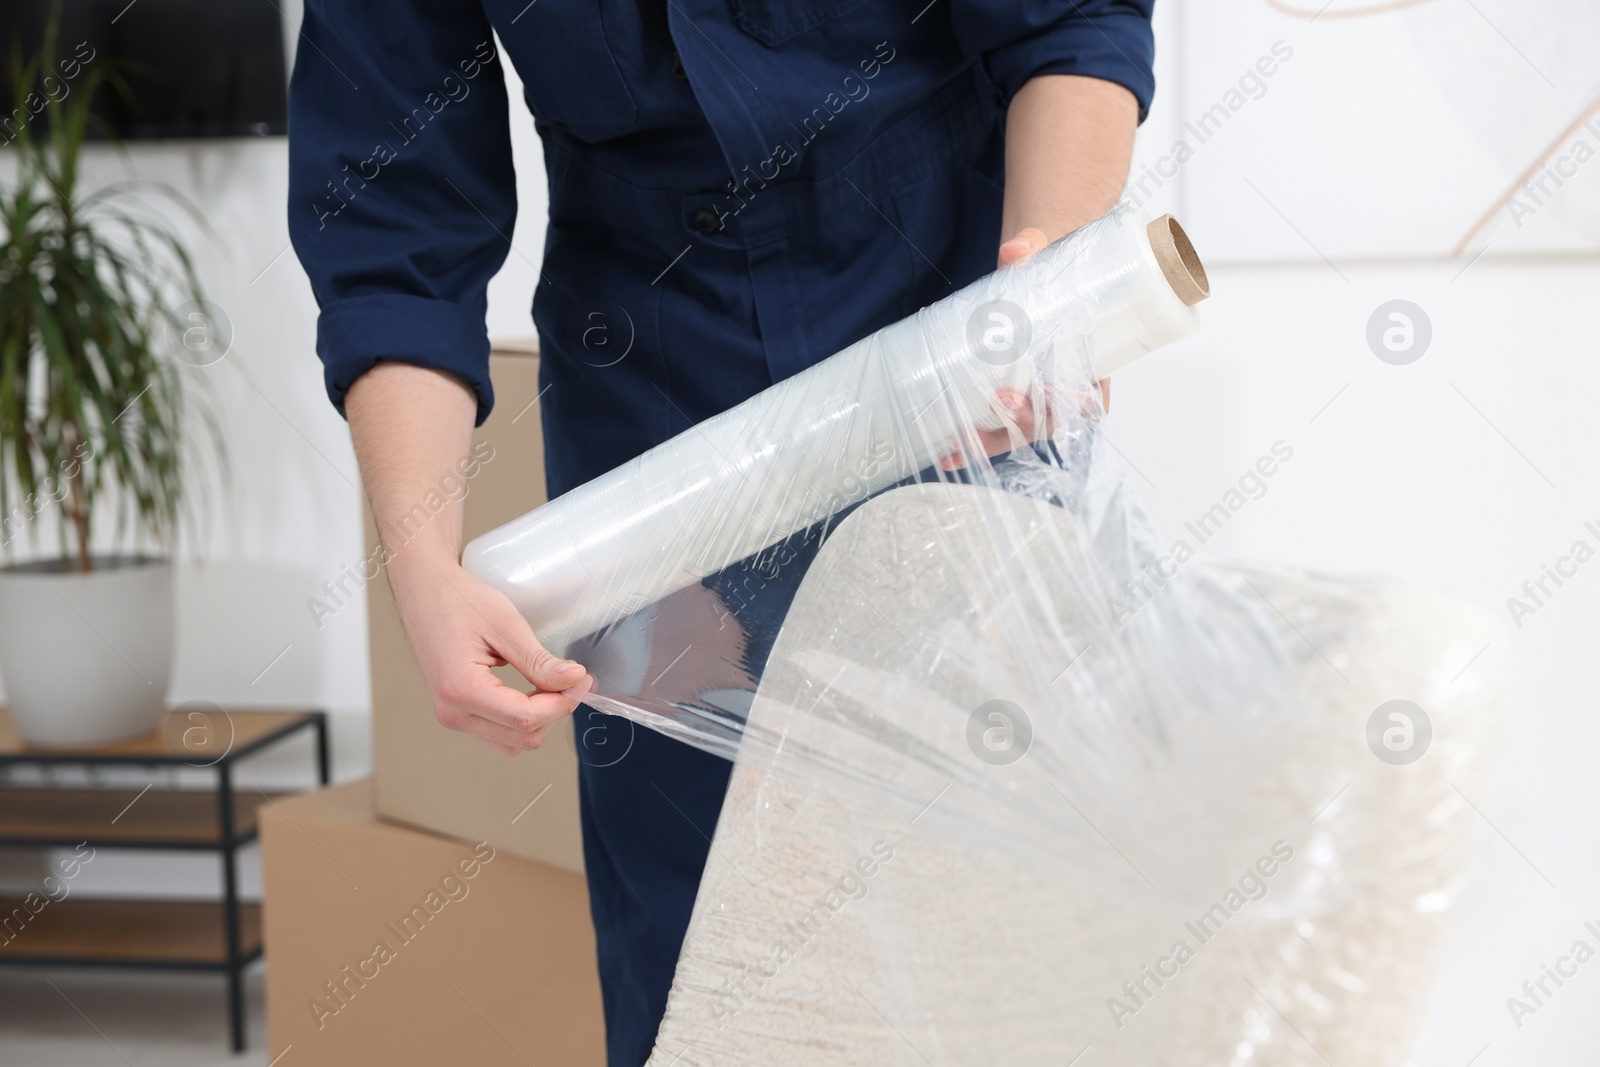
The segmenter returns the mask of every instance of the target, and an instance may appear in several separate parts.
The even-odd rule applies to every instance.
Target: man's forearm
[[[1045,75],[1027,82],[1012,100],[1007,119],[1005,200],[1002,239],[1010,239],[1029,227],[1041,231],[1047,244],[1102,215],[1117,203],[1127,180],[1138,117],[1138,101],[1126,88],[1106,80],[1070,75]]]
[[[554,722],[569,715],[595,683],[580,664],[559,660],[542,647],[527,622],[505,596],[459,568],[465,494],[447,491],[470,476],[469,454],[476,409],[473,391],[452,375],[397,362],[381,364],[360,377],[346,396],[346,413],[371,504],[388,554],[387,573],[406,632],[442,726],[471,734],[508,755],[540,746]],[[492,670],[509,663],[532,685],[532,693],[505,684]]]
[[[461,468],[469,453],[477,403],[470,389],[449,374],[403,363],[381,363],[358,379],[346,396],[346,410],[354,447],[381,538],[392,557],[391,578],[396,571],[458,562],[461,549],[464,496],[441,493],[441,481],[449,476],[464,477]],[[430,510],[442,497],[444,504],[439,511]]]

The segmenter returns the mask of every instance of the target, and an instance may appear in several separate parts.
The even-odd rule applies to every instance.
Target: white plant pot
[[[173,570],[167,560],[144,557],[96,557],[91,572],[80,572],[69,561],[49,560],[0,568],[0,676],[12,715],[22,738],[30,744],[58,746],[109,743],[156,730],[164,708],[173,658]]]

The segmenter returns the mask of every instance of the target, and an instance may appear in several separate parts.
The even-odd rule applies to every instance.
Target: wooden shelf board
[[[173,965],[226,965],[223,903],[217,901],[110,900],[72,897],[47,903],[36,913],[31,913],[20,898],[0,899],[0,964],[33,960],[128,962],[150,962]],[[261,950],[260,904],[242,902],[239,906],[241,953],[248,956]]]
[[[191,847],[220,844],[217,794],[211,790],[149,789],[143,793],[130,789],[51,788],[0,788],[0,838],[9,841],[83,841],[113,845],[121,842],[160,843]],[[234,821],[236,838],[253,835],[257,825],[257,808],[286,794],[236,791]]]
[[[306,711],[168,710],[157,730],[126,740],[105,745],[60,747],[28,746],[21,738],[8,711],[0,707],[0,760],[11,762],[33,759],[56,761],[79,760],[86,762],[136,762],[144,758],[156,762],[181,762],[200,767],[209,767],[228,755],[243,750],[279,730],[308,716]]]

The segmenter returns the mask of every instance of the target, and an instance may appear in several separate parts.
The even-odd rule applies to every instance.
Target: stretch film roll
[[[1009,424],[994,401],[997,390],[1011,389],[1031,397],[1036,411],[1044,413],[1134,360],[1199,328],[1193,305],[1209,293],[1204,271],[1182,231],[1169,215],[1152,222],[1125,205],[1016,265],[1001,269],[935,304],[867,337],[826,360],[466,546],[466,569],[507,594],[548,649],[556,651],[937,463],[975,430],[1001,430]]]

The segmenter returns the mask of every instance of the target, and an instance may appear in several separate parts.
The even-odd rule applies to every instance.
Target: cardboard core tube
[[[1209,297],[1209,283],[1204,267],[1185,232],[1170,213],[1151,221],[1147,229],[1153,251],[1164,276],[1184,305],[1192,306]]]

